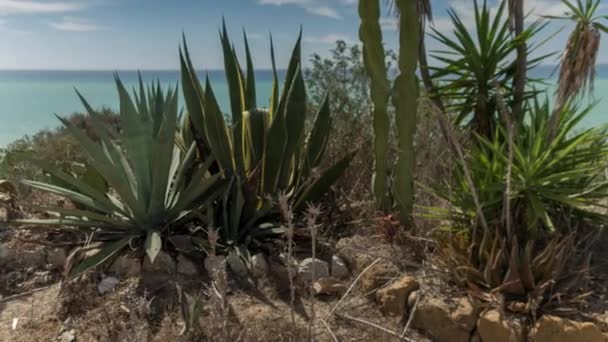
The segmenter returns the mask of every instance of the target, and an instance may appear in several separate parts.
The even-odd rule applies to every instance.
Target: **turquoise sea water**
[[[52,128],[58,126],[58,121],[53,114],[63,116],[84,110],[75,93],[74,88],[78,89],[95,108],[108,107],[115,110],[118,104],[113,75],[111,71],[0,71],[0,147],[27,134],[32,134],[43,128]],[[603,65],[598,68],[598,73],[595,85],[595,98],[599,102],[584,124],[586,126],[594,126],[608,123],[608,65]],[[223,71],[212,71],[208,73],[219,103],[224,111],[228,111],[228,91]],[[258,103],[262,106],[267,106],[271,90],[272,74],[269,70],[256,73]],[[142,71],[142,78],[147,82],[158,79],[164,86],[176,85],[179,79],[179,71]],[[129,88],[137,84],[137,71],[119,71],[118,75]],[[550,77],[554,67],[540,67],[533,72],[534,77]],[[206,75],[201,73],[201,79]]]

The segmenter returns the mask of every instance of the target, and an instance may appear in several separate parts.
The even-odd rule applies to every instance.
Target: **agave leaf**
[[[70,272],[69,278],[73,279],[79,275],[89,270],[94,268],[110,258],[121,250],[128,245],[130,241],[133,237],[129,236],[114,242],[104,244],[99,252],[92,256],[85,259],[77,266]]]
[[[211,150],[222,168],[231,174],[235,172],[235,169],[233,157],[233,148],[231,139],[222,113],[220,109],[208,78],[206,79],[205,101],[205,131]]]
[[[320,177],[304,188],[295,200],[294,209],[296,211],[302,210],[307,203],[318,201],[324,194],[328,192],[331,187],[345,171],[356,154],[356,152],[352,152],[324,172]]]
[[[145,243],[145,250],[152,264],[154,262],[162,247],[162,242],[160,234],[158,231],[149,231]]]

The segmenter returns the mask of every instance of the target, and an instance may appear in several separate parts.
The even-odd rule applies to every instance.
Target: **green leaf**
[[[70,278],[72,279],[87,271],[96,267],[104,262],[128,245],[133,236],[129,236],[114,242],[104,244],[99,252],[92,256],[85,259],[77,266],[70,272]]]

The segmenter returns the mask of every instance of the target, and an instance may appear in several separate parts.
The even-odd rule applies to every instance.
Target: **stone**
[[[48,249],[46,256],[46,262],[47,264],[57,268],[61,268],[64,267],[67,257],[67,255],[65,249],[61,248],[53,248],[49,250]]]
[[[475,328],[479,314],[478,308],[474,306],[471,302],[468,297],[461,297],[458,302],[456,309],[451,313],[452,320],[462,328],[467,331],[471,331]]]
[[[75,336],[76,334],[74,329],[70,329],[72,330],[69,330],[62,332],[58,339],[59,342],[72,342],[75,340]]]
[[[577,342],[581,341],[590,342],[604,342],[608,341],[606,337],[595,324],[588,322],[579,322],[558,317],[549,315],[544,315],[536,323],[532,331],[532,340],[536,342]]]
[[[313,290],[316,295],[326,294],[327,295],[341,294],[347,291],[347,287],[344,284],[333,278],[318,278],[313,284]]]
[[[407,301],[407,305],[410,310],[416,305],[416,301],[417,302],[420,295],[419,291],[412,291],[408,297]]]
[[[241,257],[237,254],[233,252],[226,257],[226,262],[231,271],[235,273],[238,276],[243,278],[248,276],[248,270],[246,266]]]
[[[339,279],[343,279],[349,276],[349,271],[344,261],[339,257],[335,255],[332,256],[331,274],[333,278]]]
[[[467,304],[468,299],[461,299],[458,303],[458,307],[454,310],[451,309],[449,304],[443,299],[436,297],[422,297],[418,303],[417,309],[412,321],[412,327],[422,330],[432,336],[434,341],[441,342],[469,342],[471,334],[475,327],[475,322],[477,317],[477,313],[473,306]]]
[[[111,291],[118,285],[120,281],[117,278],[113,277],[105,277],[98,283],[97,288],[98,292],[102,295]]]
[[[186,276],[194,276],[198,274],[199,272],[197,265],[191,260],[182,254],[180,253],[177,258],[177,273]]]
[[[503,317],[504,315],[499,311],[495,309],[491,309],[486,311],[480,315],[477,325],[477,331],[482,341],[509,342],[525,342],[525,337],[522,326],[519,322],[514,321],[510,322]]]
[[[108,270],[123,279],[128,278],[140,276],[142,267],[140,259],[132,256],[128,254],[124,254],[117,257]],[[155,262],[159,262],[156,259]]]
[[[361,278],[361,286],[364,292],[364,293],[368,294],[374,298],[373,296],[377,290],[383,286],[389,281],[399,274],[399,269],[393,264],[387,261],[380,261],[374,265],[363,274]]]
[[[151,273],[174,274],[176,271],[176,264],[174,260],[170,255],[163,251],[160,251],[152,264],[148,255],[145,256],[142,268],[143,273]]]
[[[38,248],[31,251],[24,251],[20,252],[18,256],[16,256],[16,264],[21,267],[26,268],[30,267],[35,268],[43,267],[46,263],[46,257],[45,252],[43,248]]]
[[[287,253],[280,253],[279,256],[279,260],[287,267],[292,267],[294,271],[295,270],[297,271],[299,265],[298,261],[294,258],[293,257],[289,257]]]
[[[259,278],[267,275],[269,271],[269,266],[264,255],[262,253],[258,253],[253,256],[251,260],[251,271],[254,276]]]
[[[407,302],[409,296],[413,291],[418,290],[420,286],[417,280],[412,276],[405,275],[388,286],[377,291],[376,296],[377,300],[380,305],[381,312],[385,315],[395,317],[403,317],[406,311]]]
[[[12,249],[11,249],[5,244],[0,244],[0,266],[2,266],[11,262],[13,258],[13,254]]]
[[[301,281],[308,282],[314,281],[320,278],[325,278],[329,277],[329,264],[325,261],[318,259],[306,258],[299,264],[298,269],[298,277]],[[314,280],[313,277],[313,267],[314,269]]]

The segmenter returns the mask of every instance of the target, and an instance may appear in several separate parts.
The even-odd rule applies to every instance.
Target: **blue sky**
[[[237,48],[241,47],[241,31],[243,26],[248,32],[256,66],[260,68],[268,68],[270,64],[267,35],[272,31],[277,49],[279,67],[284,66],[300,26],[304,27],[304,52],[306,60],[312,52],[326,54],[337,38],[357,43],[358,19],[355,0],[0,0],[0,69],[176,69],[178,65],[177,50],[182,30],[186,33],[196,67],[207,69],[221,68],[221,56],[217,31],[221,23],[221,16],[225,16],[233,39],[238,41]],[[446,13],[447,7],[452,7],[463,16],[465,23],[472,23],[472,0],[432,0],[436,27],[443,31],[451,29]],[[526,0],[526,8],[536,13],[559,15],[565,11],[559,0]],[[571,27],[567,27],[544,47],[544,51],[562,50]],[[387,16],[383,21],[387,42],[392,47],[396,39],[393,18]],[[599,57],[600,62],[608,63],[608,36],[604,35],[604,42]],[[549,26],[545,34],[554,33],[565,25],[556,23]],[[608,5],[602,5],[601,13],[608,14]],[[430,50],[436,45],[430,40]],[[489,0],[493,7],[497,0]]]

